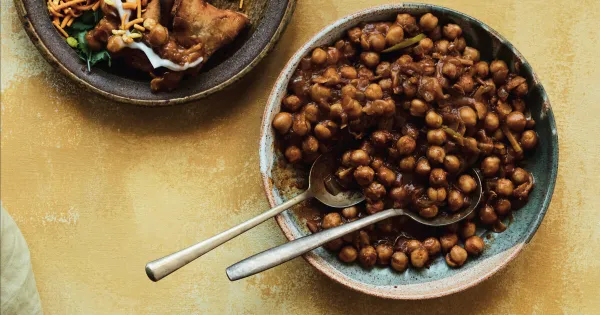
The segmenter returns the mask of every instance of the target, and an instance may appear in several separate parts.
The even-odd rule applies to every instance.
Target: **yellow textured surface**
[[[532,242],[508,267],[475,288],[437,300],[409,302],[381,300],[351,291],[321,275],[300,258],[250,279],[231,283],[225,277],[224,268],[244,257],[285,241],[274,221],[267,222],[158,283],[149,282],[143,268],[147,261],[213,235],[224,228],[260,213],[268,206],[261,187],[257,153],[260,123],[266,98],[280,70],[296,49],[324,26],[349,13],[387,1],[333,1],[301,0],[286,32],[274,51],[237,85],[204,101],[183,106],[164,108],[145,108],[116,104],[82,91],[47,65],[21,28],[11,0],[2,0],[2,76],[1,191],[3,204],[12,215],[28,241],[45,314],[197,314],[201,313],[278,314],[347,314],[351,313],[390,314],[430,314],[453,310],[463,313],[502,314],[600,314],[600,203],[599,124],[600,110],[599,39],[600,1],[460,0],[436,2],[479,18],[509,39],[530,61],[548,91],[560,132],[560,168],[556,189],[548,214]]]

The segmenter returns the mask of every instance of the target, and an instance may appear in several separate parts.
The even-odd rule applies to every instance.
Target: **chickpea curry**
[[[347,188],[360,186],[366,198],[363,204],[343,209],[326,208],[317,220],[308,220],[307,225],[313,233],[331,228],[392,207],[408,209],[426,218],[452,214],[469,206],[478,184],[468,171],[475,168],[484,175],[484,198],[478,208],[463,221],[444,228],[432,228],[414,224],[404,218],[389,219],[331,242],[324,247],[336,252],[340,260],[346,263],[358,262],[364,267],[389,266],[400,273],[410,267],[425,268],[440,254],[450,267],[460,267],[471,257],[479,256],[487,246],[477,228],[501,232],[507,228],[505,219],[526,202],[534,183],[532,174],[521,167],[528,151],[535,150],[538,139],[526,101],[529,86],[526,79],[519,75],[518,64],[513,72],[503,60],[481,60],[479,49],[468,46],[459,25],[449,23],[443,26],[435,15],[428,13],[418,17],[407,14],[398,14],[396,20],[362,24],[347,31],[346,35],[331,46],[315,48],[310,55],[302,58],[289,83],[288,92],[283,99],[281,112],[275,115],[272,124],[278,135],[278,143],[287,162],[306,168],[323,152],[339,152],[339,167],[334,175],[340,185]]]

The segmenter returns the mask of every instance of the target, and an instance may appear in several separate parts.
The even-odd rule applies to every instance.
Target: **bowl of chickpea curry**
[[[410,210],[425,218],[451,215],[470,205],[478,184],[469,173],[472,169],[482,173],[484,195],[478,207],[465,220],[443,228],[426,227],[402,217],[384,221],[331,242],[305,255],[306,260],[324,274],[348,287],[368,294],[395,299],[420,299],[438,297],[461,291],[485,280],[513,259],[533,236],[544,216],[552,195],[558,167],[558,140],[553,114],[544,88],[525,59],[507,40],[482,22],[454,10],[432,5],[403,3],[372,8],[346,17],[325,28],[301,48],[284,68],[271,94],[263,119],[260,148],[260,166],[266,193],[272,207],[307,188],[307,172],[313,161],[324,152],[337,151],[339,166],[332,177],[340,187],[361,189],[367,198],[362,204],[344,209],[333,209],[314,201],[296,207],[278,216],[276,220],[289,240],[337,226],[394,207]]]

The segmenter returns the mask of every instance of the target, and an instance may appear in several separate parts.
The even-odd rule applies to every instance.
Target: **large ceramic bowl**
[[[248,15],[251,25],[239,34],[232,43],[220,49],[210,58],[197,76],[184,78],[175,91],[170,92],[152,93],[150,89],[150,79],[146,76],[133,75],[130,70],[96,66],[88,73],[74,50],[68,46],[65,40],[54,27],[48,14],[45,0],[14,0],[20,20],[32,41],[50,64],[85,89],[116,101],[151,106],[179,104],[203,98],[220,90],[234,83],[251,70],[275,45],[290,19],[294,9],[296,0],[263,0],[247,1],[242,12]],[[223,0],[209,1],[218,8],[238,10],[239,1]]]
[[[265,192],[272,207],[296,194],[305,183],[304,174],[287,164],[277,149],[271,123],[272,119],[280,110],[281,101],[286,92],[288,82],[302,57],[318,46],[329,44],[342,37],[345,31],[361,22],[387,20],[393,20],[398,13],[405,12],[417,15],[431,12],[440,18],[440,23],[452,22],[461,26],[469,44],[479,49],[483,60],[502,59],[512,66],[516,60],[522,62],[521,75],[526,77],[531,86],[527,102],[536,121],[536,130],[539,135],[539,145],[533,154],[528,157],[526,168],[532,172],[536,180],[536,185],[526,206],[514,213],[514,221],[505,232],[498,234],[481,230],[479,234],[491,234],[485,239],[489,247],[479,258],[469,260],[462,268],[456,269],[449,268],[442,257],[438,257],[429,268],[421,270],[410,269],[403,273],[397,273],[388,268],[363,269],[357,264],[344,264],[337,259],[335,254],[320,248],[307,254],[303,257],[319,271],[334,280],[354,290],[381,297],[396,299],[422,299],[438,297],[461,291],[480,283],[508,264],[530,241],[542,221],[549,205],[554,188],[558,164],[558,142],[556,126],[549,101],[542,85],[525,59],[509,42],[488,26],[473,18],[457,11],[433,5],[405,3],[371,8],[340,19],[324,29],[307,42],[291,59],[281,73],[270,96],[263,117],[260,145],[260,170],[263,176]],[[285,211],[276,218],[287,239],[292,240],[310,233],[306,227],[303,207]]]

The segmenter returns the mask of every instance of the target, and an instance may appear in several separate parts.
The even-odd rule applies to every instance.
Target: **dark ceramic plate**
[[[362,22],[393,20],[399,12],[420,15],[430,11],[439,18],[441,24],[452,23],[460,25],[468,44],[479,49],[483,60],[503,59],[512,67],[517,61],[522,64],[520,74],[526,78],[530,87],[526,101],[536,122],[535,129],[539,136],[538,148],[527,156],[525,168],[533,173],[536,183],[525,206],[514,213],[514,220],[504,233],[495,233],[481,229],[476,232],[485,238],[487,249],[479,258],[469,260],[461,269],[450,268],[439,255],[429,267],[422,270],[410,269],[402,273],[395,272],[390,268],[363,269],[357,264],[345,264],[338,260],[336,254],[319,247],[303,256],[310,264],[327,276],[352,289],[368,294],[391,299],[422,299],[438,297],[461,291],[480,283],[505,266],[518,255],[535,234],[548,208],[554,189],[558,167],[558,136],[553,113],[545,90],[530,65],[511,43],[490,27],[475,18],[454,10],[434,5],[414,3],[400,3],[370,8],[342,18],[328,26],[301,47],[284,68],[275,84],[267,104],[263,118],[259,151],[260,168],[267,197],[273,207],[298,194],[304,186],[306,174],[290,166],[276,148],[274,132],[270,122],[280,110],[281,101],[287,90],[288,83],[301,59],[315,48],[333,43],[352,27]],[[310,234],[306,226],[307,208],[301,206],[281,213],[276,219],[287,238],[291,240]]]
[[[257,0],[245,1],[243,12],[248,15],[251,21],[251,26],[242,32],[233,43],[221,49],[214,54],[196,77],[184,78],[177,90],[167,93],[151,93],[149,79],[125,72],[117,73],[115,68],[94,67],[91,72],[87,72],[85,67],[74,51],[54,27],[48,14],[45,0],[14,0],[20,18],[26,31],[33,42],[50,64],[87,89],[106,97],[117,101],[150,106],[180,104],[205,97],[226,87],[239,79],[253,68],[273,47],[289,21],[295,6],[295,0]],[[219,8],[235,9],[239,1],[223,0],[208,1]]]

